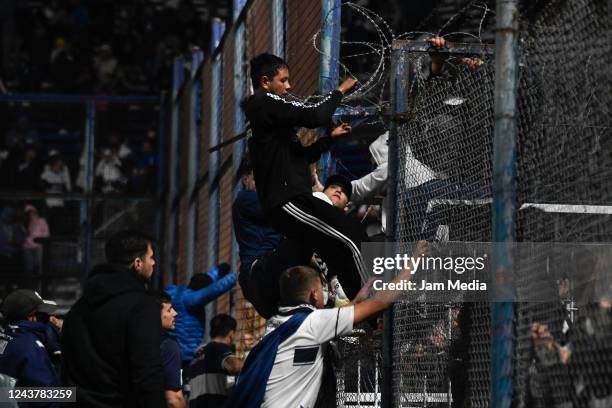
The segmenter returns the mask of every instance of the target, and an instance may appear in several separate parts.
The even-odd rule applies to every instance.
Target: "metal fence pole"
[[[285,36],[285,0],[272,0],[272,53],[282,58],[285,58],[285,43],[286,45]]]
[[[504,276],[512,272],[514,265],[512,248],[515,237],[516,199],[516,143],[518,130],[517,122],[518,52],[518,0],[499,0],[497,4],[496,54],[495,69],[495,123],[493,153],[493,241],[497,243],[494,252],[494,267],[495,281],[500,284],[503,291]],[[495,294],[504,296],[504,302],[491,303],[491,383],[490,406],[496,408],[510,408],[512,403],[513,352],[513,330],[514,312],[511,296],[512,290]]]
[[[247,85],[246,62],[246,52],[245,41],[246,33],[244,21],[236,27],[234,34],[234,75],[233,82],[234,104],[234,126],[233,130],[236,135],[245,131],[245,116],[241,106],[242,101],[246,95]],[[233,144],[232,160],[233,162],[233,175],[236,176],[238,171],[245,148],[245,139],[241,139]],[[238,263],[239,248],[234,235],[232,241],[232,269],[236,270]],[[233,184],[233,192],[232,197],[234,200],[242,189],[242,184],[240,180],[236,180]]]
[[[199,164],[199,152],[200,130],[199,124],[201,113],[200,95],[201,85],[200,79],[196,77],[200,69],[198,69],[204,58],[203,52],[198,50],[192,53],[191,70],[191,88],[189,112],[189,138],[187,156],[188,154],[188,180],[187,197],[192,197],[193,191],[197,183]],[[196,222],[197,200],[189,200],[188,208],[187,233],[185,264],[185,279],[188,280],[194,275],[195,255],[196,229]]]
[[[167,118],[170,100],[166,92],[162,92],[160,95],[159,107],[160,105],[159,114],[157,155],[158,159],[156,171],[156,191],[158,207],[155,218],[156,230],[158,241],[157,250],[161,255],[160,264],[165,265],[168,254],[163,251],[166,241],[165,232],[166,206],[164,200],[168,183],[165,174],[167,162],[166,157],[168,150],[167,141],[168,143],[167,132]],[[163,273],[157,272],[154,284],[154,289],[163,286]]]
[[[389,168],[387,190],[389,204],[386,229],[386,237],[388,242],[394,242],[397,238],[397,192],[399,155],[398,148],[398,130],[399,125],[397,121],[392,121],[390,127],[388,158]],[[391,56],[391,75],[390,88],[393,114],[407,111],[408,102],[409,78],[409,62],[407,50],[394,45]],[[384,313],[383,349],[382,370],[381,405],[384,408],[393,407],[393,306]]]
[[[334,90],[337,86],[339,73],[339,63],[341,16],[341,0],[321,0],[321,24],[320,47],[321,52],[320,63],[319,88],[322,95]],[[330,174],[333,165],[330,152],[327,152],[322,155],[321,162],[322,171],[320,177],[323,184]]]
[[[85,172],[86,176],[85,185],[85,191],[87,198],[82,201],[80,206],[82,234],[83,240],[83,273],[81,279],[81,284],[83,285],[91,267],[92,248],[93,236],[92,220],[93,202],[90,195],[93,193],[94,173],[94,165],[95,155],[94,151],[95,141],[96,106],[94,100],[87,100],[86,105],[85,149],[86,155]]]
[[[209,154],[209,176],[208,180],[209,192],[208,219],[208,257],[207,270],[212,269],[218,261],[219,243],[220,185],[221,150],[217,150]],[[219,49],[217,53],[213,47],[210,104],[211,108],[210,115],[210,145],[213,146],[221,143],[222,133],[223,89],[223,54]],[[214,20],[212,27],[212,42],[215,47],[219,45],[226,25],[220,20]],[[216,300],[207,304],[205,308],[207,317],[205,335],[205,342],[210,340],[209,318],[215,315],[216,307]]]
[[[172,91],[169,103],[171,110],[170,141],[169,140],[168,181],[169,179],[166,207],[167,226],[165,243],[166,263],[166,270],[168,274],[168,282],[174,282],[176,275],[176,254],[175,254],[177,235],[176,229],[177,225],[177,210],[172,207],[178,190],[178,177],[179,173],[178,168],[179,130],[180,120],[179,102],[177,99],[183,80],[183,62],[182,58],[175,58],[173,68],[173,82]]]

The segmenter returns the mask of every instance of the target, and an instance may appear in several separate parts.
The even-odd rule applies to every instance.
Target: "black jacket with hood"
[[[253,95],[246,101],[245,110],[251,133],[249,148],[259,200],[265,213],[272,210],[301,194],[312,194],[312,180],[309,164],[317,161],[323,152],[330,149],[331,137],[321,138],[308,147],[303,147],[297,138],[295,129],[300,127],[313,128],[331,125],[332,116],[342,97],[342,93],[336,90],[331,93],[315,104],[307,104],[287,100],[275,94],[260,92]]]
[[[61,340],[63,359],[62,377],[64,385],[77,387],[76,396],[79,407],[135,407],[149,408],[166,407],[160,351],[161,333],[160,307],[147,293],[144,281],[133,271],[121,265],[106,264],[94,267],[86,284],[83,295],[68,313],[64,322]]]

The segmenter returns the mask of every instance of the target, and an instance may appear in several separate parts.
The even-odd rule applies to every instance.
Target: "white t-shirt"
[[[317,309],[310,313],[295,333],[279,346],[276,358],[267,385],[262,408],[313,408],[321,385],[323,370],[323,356],[329,341],[337,337],[344,336],[353,332],[354,306],[329,309]],[[288,320],[292,316],[284,316],[276,315],[267,321],[266,334]],[[283,313],[295,308],[280,307],[278,312]]]

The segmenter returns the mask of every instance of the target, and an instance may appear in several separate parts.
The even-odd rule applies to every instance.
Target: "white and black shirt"
[[[275,360],[267,385],[262,408],[310,408],[314,406],[321,383],[323,371],[323,355],[329,341],[337,337],[344,336],[350,334],[353,328],[354,310],[353,306],[329,309],[316,309],[308,304],[294,307],[281,307],[278,314],[267,321],[266,334],[273,330],[289,319],[292,315],[282,315],[296,308],[308,307],[314,309],[304,321],[295,333],[280,345]]]

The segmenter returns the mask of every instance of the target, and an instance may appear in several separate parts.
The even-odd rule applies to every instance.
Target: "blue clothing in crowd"
[[[233,204],[232,213],[234,229],[237,242],[239,246],[240,266],[240,272],[248,271],[256,258],[264,254],[277,248],[282,237],[279,233],[270,226],[264,214],[255,191],[242,190],[238,194]]]
[[[22,320],[9,327],[6,333],[0,336],[0,372],[15,378],[17,387],[56,387],[60,385],[59,379],[49,356],[47,332],[47,323],[33,322]],[[35,406],[57,407],[58,403],[43,404],[39,403]]]
[[[176,326],[171,335],[177,340],[180,348],[182,361],[190,361],[193,357],[196,350],[203,340],[206,319],[204,306],[233,287],[236,283],[237,277],[235,272],[230,273],[224,277],[218,279],[218,271],[215,267],[209,274],[213,280],[213,284],[198,290],[192,290],[185,286],[169,285],[164,290],[170,295],[173,306],[177,313],[176,322]]]

